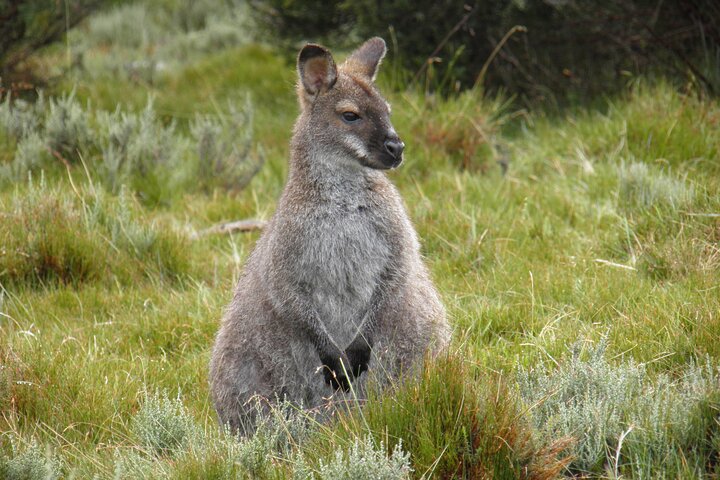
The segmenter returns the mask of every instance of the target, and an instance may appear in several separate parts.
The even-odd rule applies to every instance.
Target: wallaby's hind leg
[[[378,379],[385,377],[391,378],[411,369],[419,367],[427,353],[433,354],[441,351],[447,346],[450,336],[450,330],[445,318],[444,309],[432,285],[424,278],[420,278],[400,295],[379,314],[373,352],[373,359],[369,368]]]
[[[318,407],[334,390],[325,383],[319,357],[308,338],[287,325],[281,325],[282,321],[257,309],[251,323],[242,317],[228,318],[222,328],[217,338],[211,366],[211,391],[220,422],[229,425],[233,431],[249,434],[254,430],[256,415],[263,410],[257,408],[258,401],[261,405],[286,398],[303,407]]]
[[[217,368],[215,362],[211,366],[211,388],[213,395],[213,400],[221,424],[228,424],[233,432],[238,431],[244,434],[251,430],[255,411],[254,398],[260,398],[268,396],[273,392],[271,382],[264,367],[260,362],[253,360],[252,352],[246,349],[228,348],[225,352],[217,353],[222,347],[221,343],[216,349],[217,358],[222,362],[222,368]]]

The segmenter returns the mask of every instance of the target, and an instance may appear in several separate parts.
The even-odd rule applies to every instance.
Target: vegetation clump
[[[710,362],[691,366],[675,380],[666,374],[651,382],[644,367],[630,360],[614,365],[606,359],[607,337],[603,337],[598,344],[584,349],[581,342],[574,343],[570,357],[554,368],[542,366],[532,370],[521,370],[518,377],[521,396],[530,408],[535,427],[535,435],[547,442],[559,438],[574,438],[568,471],[582,475],[601,474],[608,471],[642,479],[647,473],[663,471],[668,477],[702,476],[713,465],[720,428],[718,412],[720,395],[720,370]]]
[[[358,438],[368,431],[379,444],[387,440],[388,449],[402,447],[410,456],[412,468],[417,475],[434,478],[518,478],[537,479],[554,478],[563,468],[567,460],[563,452],[566,445],[565,438],[546,443],[532,439],[532,430],[523,415],[516,397],[502,380],[477,371],[453,354],[426,366],[416,377],[392,386],[385,393],[370,395],[366,404],[344,417],[339,418],[335,430],[336,435]]]
[[[115,195],[126,185],[146,203],[166,203],[180,191],[201,188],[207,191],[217,188],[233,191],[241,191],[258,171],[264,160],[262,154],[253,151],[252,104],[247,97],[243,110],[230,103],[228,116],[198,115],[191,127],[192,136],[188,137],[179,133],[174,121],[166,125],[158,116],[151,97],[140,113],[122,111],[119,106],[113,113],[81,106],[74,91],[57,99],[51,98],[46,109],[42,95],[34,106],[23,101],[10,102],[9,97],[0,106],[0,124],[5,130],[7,137],[17,145],[13,161],[0,167],[0,181],[24,180],[28,174],[83,163],[93,180],[101,182]]]
[[[711,94],[720,93],[720,79],[717,73],[720,48],[720,35],[716,28],[720,13],[711,4],[711,0],[685,0],[659,5],[648,0],[565,2],[550,2],[539,0],[488,3],[426,0],[413,2],[398,0],[384,2],[381,9],[374,0],[301,1],[297,0],[259,0],[251,3],[251,10],[263,33],[277,43],[325,38],[334,43],[358,36],[391,36],[397,47],[392,59],[395,64],[404,66],[403,83],[425,83],[444,93],[472,88],[478,83],[547,104],[568,99],[574,100],[624,88],[627,78],[638,74],[659,73],[692,83]]]
[[[348,451],[337,450],[334,457],[326,463],[321,461],[318,476],[311,474],[307,476],[308,479],[329,480],[404,480],[410,478],[411,469],[409,459],[410,455],[402,450],[402,443],[398,443],[389,457],[382,443],[376,449],[373,438],[369,436],[362,441],[357,438]]]
[[[58,458],[49,450],[43,450],[40,446],[35,443],[22,447],[13,442],[11,445],[11,450],[10,455],[0,451],[0,477],[6,480],[60,480],[62,471],[62,465]]]
[[[140,409],[135,415],[133,421],[133,430],[141,443],[148,451],[157,455],[168,455],[196,440],[197,434],[193,420],[179,398],[170,399],[167,394],[152,394],[145,392],[143,401]]]

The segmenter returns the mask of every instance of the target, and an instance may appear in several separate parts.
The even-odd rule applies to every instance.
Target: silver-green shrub
[[[184,146],[182,140],[176,135],[174,122],[165,126],[158,118],[151,99],[134,122],[136,129],[129,137],[126,146],[127,162],[129,170],[136,170],[144,174],[152,170],[157,166],[167,166]]]
[[[0,105],[0,126],[4,131],[5,136],[8,141],[15,142],[15,152],[12,162],[0,165],[0,179],[18,180],[23,178],[31,171],[43,168],[51,158],[48,143],[45,136],[43,127],[46,113],[46,103],[41,91],[37,100],[33,103],[18,99],[11,101],[10,94],[6,96],[4,101]]]
[[[88,53],[81,56],[83,70],[77,73],[95,78],[120,75],[132,81],[152,83],[157,76],[167,69],[180,68],[190,60],[200,55],[248,42],[251,37],[246,3],[241,0],[203,0],[199,1],[166,0],[159,2],[133,3],[119,6],[91,17],[83,32],[70,31],[71,42],[77,45],[80,50]],[[113,50],[110,54],[99,56],[92,51],[97,47]]]
[[[166,30],[185,32],[199,31],[205,29],[214,19],[230,17],[236,9],[243,7],[244,0],[165,0],[158,9],[163,24]]]
[[[409,453],[404,453],[401,442],[395,448],[389,457],[383,444],[376,446],[371,436],[367,436],[364,440],[356,439],[351,448],[346,451],[342,449],[337,450],[333,459],[326,463],[321,461],[317,475],[311,473],[309,478],[321,480],[396,480],[409,479],[412,471],[409,460]],[[302,467],[298,470],[306,476],[309,472],[307,467]]]
[[[303,410],[288,402],[281,402],[276,405],[266,407],[266,403],[258,401],[255,405],[256,413],[256,430],[252,436],[242,439],[236,455],[237,463],[254,478],[267,474],[271,468],[273,458],[290,458],[295,448],[308,436],[313,424],[313,419]]]
[[[113,480],[132,480],[156,478],[160,477],[159,473],[160,465],[156,458],[143,455],[133,451],[123,451],[119,449],[115,450]]]
[[[570,358],[558,368],[553,370],[543,366],[533,371],[520,370],[519,375],[520,394],[529,405],[537,405],[531,413],[542,440],[547,442],[564,437],[572,437],[577,440],[573,453],[574,459],[572,465],[574,469],[584,472],[596,471],[605,464],[611,442],[622,434],[628,409],[640,393],[645,373],[644,368],[630,361],[617,367],[612,366],[606,361],[607,338],[605,337],[593,348],[589,348],[584,356],[580,341],[573,345]]]
[[[691,202],[694,197],[694,188],[684,180],[672,177],[643,162],[633,162],[629,163],[622,163],[617,167],[619,185],[618,198],[621,208],[629,209],[636,208],[645,209],[655,207],[663,207],[675,210]]]
[[[147,6],[141,3],[133,3],[114,7],[106,12],[91,16],[88,22],[85,42],[106,46],[119,46],[129,48],[140,48],[154,43],[160,39],[163,33],[152,14],[148,10]]]
[[[116,194],[126,185],[142,199],[151,203],[164,201],[181,192],[200,188],[209,191],[217,187],[232,191],[242,190],[263,165],[264,155],[253,150],[253,105],[248,97],[241,108],[230,102],[226,113],[215,115],[198,115],[190,126],[191,136],[180,133],[174,122],[166,123],[159,118],[151,98],[140,112],[127,112],[117,108],[114,112],[94,111],[78,103],[73,92],[62,97],[49,99],[49,108],[45,108],[42,96],[35,106],[19,100],[0,102],[0,127],[4,128],[7,136],[17,144],[13,161],[0,166],[0,178],[14,181],[26,177],[28,173],[64,163],[78,163],[83,160],[92,178]]]
[[[196,143],[197,159],[197,169],[195,178],[207,189],[218,186],[227,190],[236,191],[243,189],[262,166],[264,158],[261,154],[253,154],[252,150],[253,130],[253,117],[254,111],[250,99],[246,98],[244,109],[238,109],[234,104],[229,104],[229,113],[225,115],[210,116],[206,115],[197,115],[191,126],[191,133]]]
[[[628,423],[633,427],[622,448],[622,462],[635,479],[676,478],[689,475],[700,477],[711,472],[705,471],[713,456],[720,454],[720,444],[711,444],[720,440],[720,370],[708,358],[705,363],[692,365],[675,380],[668,375],[660,375],[653,385],[648,385],[633,411]]]
[[[302,410],[287,402],[267,409],[257,403],[258,428],[255,434],[246,438],[234,436],[229,430],[218,430],[213,422],[209,428],[203,429],[190,416],[179,398],[171,399],[165,394],[145,394],[141,407],[133,420],[132,429],[142,449],[117,449],[114,465],[114,476],[115,480],[146,478],[186,478],[187,471],[198,472],[190,478],[203,478],[208,471],[213,471],[212,478],[277,478],[278,463],[291,462],[300,446],[312,430],[313,420]]]
[[[160,235],[157,228],[152,225],[138,222],[134,215],[136,208],[132,203],[132,197],[126,188],[121,188],[116,201],[112,201],[109,196],[99,189],[83,203],[84,219],[89,232],[97,229],[106,233],[111,243],[117,248],[133,252],[134,256],[139,259],[149,259],[157,254],[157,249]]]
[[[175,122],[165,125],[158,117],[151,98],[140,113],[122,111],[118,108],[113,113],[97,112],[97,119],[100,132],[99,137],[101,157],[96,169],[101,181],[111,191],[117,193],[123,185],[127,185],[145,200],[156,201],[165,199],[184,187],[189,187],[189,173],[190,143],[187,138],[177,133]]]
[[[213,21],[204,29],[177,36],[171,41],[164,44],[159,50],[157,56],[162,59],[185,61],[192,58],[194,54],[208,53],[247,43],[250,35],[238,25],[223,21]]]
[[[144,398],[139,410],[133,418],[133,430],[141,445],[147,450],[157,455],[170,455],[184,448],[190,443],[198,440],[198,430],[193,419],[188,412],[179,397],[170,400],[166,392],[161,394],[144,392]]]
[[[100,127],[100,131],[105,135],[101,161],[99,167],[104,181],[111,191],[117,191],[125,180],[128,151],[128,146],[138,127],[138,118],[136,114],[123,112],[118,108],[112,113],[102,111],[97,113],[97,121]]]
[[[12,441],[12,453],[8,456],[0,453],[0,477],[4,480],[55,480],[60,478],[61,474],[61,462],[49,450],[45,451],[40,448],[37,444],[33,443],[27,447],[21,448]]]
[[[521,369],[518,374],[520,395],[529,407],[537,438],[543,443],[569,436],[575,440],[571,453],[574,458],[568,467],[572,473],[601,474],[609,470],[618,473],[629,473],[634,478],[675,478],[686,475],[702,475],[714,452],[707,436],[720,439],[720,373],[717,366],[709,362],[691,367],[677,379],[665,374],[652,379],[643,367],[630,360],[614,364],[606,359],[607,337],[603,337],[597,345],[582,349],[580,341],[573,346],[571,355],[554,368],[543,364],[532,370]]]
[[[83,108],[75,97],[75,90],[58,98],[51,98],[49,102],[49,109],[44,120],[45,140],[50,148],[67,156],[71,159],[76,158],[77,153],[85,150],[90,144],[93,138],[93,132],[90,126],[90,107]]]
[[[19,139],[13,161],[9,166],[11,177],[15,179],[20,179],[26,176],[28,172],[35,171],[44,167],[52,158],[48,149],[48,145],[40,133],[36,131],[30,131]]]
[[[40,124],[45,111],[45,100],[41,91],[38,98],[34,103],[19,99],[11,101],[11,95],[6,95],[5,99],[0,105],[0,127],[4,130],[7,137],[17,142],[22,138],[32,132],[36,131]]]

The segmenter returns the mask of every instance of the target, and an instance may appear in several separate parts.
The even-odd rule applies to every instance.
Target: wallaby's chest
[[[308,287],[313,303],[329,333],[343,349],[354,339],[365,320],[364,315],[371,303],[373,294],[378,286],[392,256],[391,241],[381,219],[364,204],[336,204],[318,207],[312,214],[312,228],[305,230],[305,248],[301,249],[298,260],[303,284]]]

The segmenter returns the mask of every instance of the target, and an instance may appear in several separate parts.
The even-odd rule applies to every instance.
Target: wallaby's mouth
[[[394,159],[394,161],[393,162],[389,164],[389,169],[393,169],[397,168],[401,165],[403,161],[403,157],[401,156],[398,158]]]
[[[384,168],[385,169],[393,169],[398,167],[403,162],[403,152],[405,145],[395,134],[393,137],[387,138],[384,142],[384,150],[380,155],[380,161]]]
[[[400,166],[403,160],[403,155],[396,157],[386,154],[381,154],[378,162],[373,162],[373,165],[369,165],[373,168],[383,170],[387,170],[394,169]]]

